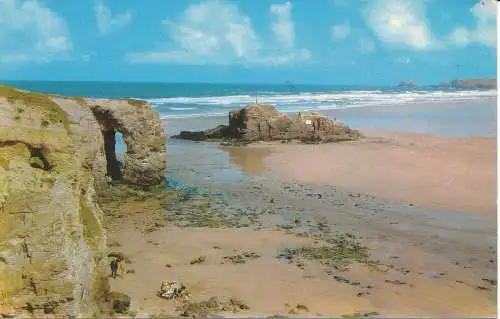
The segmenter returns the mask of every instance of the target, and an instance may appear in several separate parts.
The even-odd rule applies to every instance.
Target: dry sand
[[[276,172],[283,177],[309,183],[317,183],[335,186],[341,189],[369,194],[394,202],[409,203],[445,211],[471,212],[496,214],[496,140],[492,138],[449,138],[418,134],[391,132],[365,132],[366,136],[386,138],[385,142],[372,140],[334,144],[312,145],[284,145],[278,144],[273,147],[274,152],[265,158],[265,164],[272,172]]]

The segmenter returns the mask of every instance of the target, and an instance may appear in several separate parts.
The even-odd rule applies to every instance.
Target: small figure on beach
[[[117,275],[118,266],[119,262],[117,258],[113,258],[110,263],[111,273],[112,278],[115,279]]]
[[[4,212],[7,201],[8,194],[4,192],[3,194],[0,194],[0,212]]]
[[[122,260],[119,260],[118,263],[120,274],[123,277],[125,273],[125,268],[123,264]]]

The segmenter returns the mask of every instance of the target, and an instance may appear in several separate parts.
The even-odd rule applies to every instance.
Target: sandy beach
[[[370,136],[378,138],[358,142],[324,145],[312,145],[261,143],[248,147],[223,148],[213,147],[217,154],[226,154],[231,163],[258,178],[225,185],[226,200],[217,200],[200,211],[196,199],[183,201],[180,207],[159,205],[155,200],[138,200],[131,196],[107,209],[110,251],[118,251],[127,256],[126,273],[117,279],[110,279],[112,290],[127,293],[132,299],[130,315],[138,318],[151,316],[162,317],[182,314],[185,309],[195,309],[215,297],[222,301],[207,312],[227,317],[269,316],[306,317],[334,316],[338,317],[465,316],[473,317],[492,316],[496,310],[496,242],[494,220],[494,142],[490,139],[455,139],[391,132],[369,132]],[[352,256],[344,259],[349,265],[347,269],[335,268],[335,254],[350,255],[328,240],[346,234],[369,251],[369,261]],[[192,295],[189,301],[161,299],[157,294],[162,280],[176,280],[186,285]],[[286,249],[314,249],[312,255],[291,255],[286,260],[279,255]],[[242,308],[221,306],[223,300],[238,300]],[[470,182],[474,184],[473,189],[466,186]],[[367,158],[374,167],[366,165]]]
[[[273,145],[269,156],[264,159],[267,168],[287,178],[309,183],[319,183],[335,186],[348,191],[356,191],[380,197],[390,201],[424,206],[438,210],[496,214],[496,140],[492,138],[450,138],[419,134],[381,131],[364,132],[367,137],[372,138],[365,141],[323,145]]]
[[[376,109],[338,111],[363,118],[359,123],[371,123],[371,119],[391,115],[395,123],[425,109],[426,115],[408,132],[384,131],[385,122],[380,119],[374,130],[362,129],[367,138],[359,141],[317,145],[291,143],[259,142],[246,147],[222,147],[217,144],[170,140],[168,177],[184,184],[180,189],[187,198],[181,201],[161,196],[144,200],[143,196],[127,196],[111,205],[101,204],[106,211],[110,251],[117,251],[127,256],[126,273],[117,279],[110,279],[112,290],[127,293],[132,299],[129,317],[164,317],[184,314],[200,316],[204,311],[226,317],[265,317],[275,315],[290,317],[463,317],[495,316],[496,310],[497,263],[496,252],[496,141],[491,136],[489,123],[482,132],[478,123],[458,135],[461,118],[454,122],[450,130],[453,134],[429,135],[438,132],[447,132],[440,117],[434,118],[431,106],[425,105],[391,110],[380,115]],[[157,294],[163,280],[176,280],[186,285],[191,295],[189,301],[161,299]],[[202,130],[226,122],[224,118],[172,120],[166,124],[172,134],[185,128]],[[476,108],[482,107],[482,114],[492,111],[479,102],[471,106],[453,105],[454,109],[465,118]],[[443,104],[437,110],[452,112]],[[367,251],[361,257],[352,251]],[[429,129],[427,134],[418,133],[419,129]],[[193,192],[203,194],[190,197]]]
[[[293,228],[268,227],[179,227],[161,220],[161,211],[152,209],[154,201],[139,202],[130,197],[112,210],[123,218],[108,220],[110,251],[118,251],[126,256],[125,274],[115,279],[110,279],[112,290],[127,293],[132,299],[130,315],[140,318],[149,316],[164,317],[182,313],[183,300],[168,301],[157,296],[161,280],[176,280],[186,285],[191,295],[189,302],[196,304],[214,297],[238,300],[245,307],[231,311],[215,308],[213,312],[226,317],[265,317],[273,315],[292,317],[350,316],[357,317],[366,315],[372,317],[381,315],[390,317],[413,316],[488,316],[495,312],[494,301],[495,295],[486,281],[493,273],[484,272],[483,253],[466,254],[478,261],[463,259],[460,251],[454,251],[454,261],[448,260],[449,253],[441,251],[441,257],[423,247],[395,241],[395,231],[385,230],[386,239],[368,239],[370,252],[377,260],[375,268],[355,261],[345,271],[332,268],[327,259],[298,259],[284,260],[277,257],[278,253],[288,247],[328,247],[328,243],[316,237],[322,228],[317,223],[304,235],[306,228],[297,223]],[[311,225],[305,216],[302,223]],[[468,235],[465,231],[462,236],[467,240]],[[148,230],[150,224],[158,225]],[[471,247],[463,247],[465,252]]]

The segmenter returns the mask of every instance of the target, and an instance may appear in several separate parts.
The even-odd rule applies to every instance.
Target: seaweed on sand
[[[376,270],[380,264],[376,261],[370,260],[369,248],[361,245],[354,236],[342,234],[325,240],[326,244],[319,246],[305,246],[297,248],[287,248],[280,252],[277,258],[286,259],[291,263],[296,261],[301,265],[303,260],[314,260],[319,261],[322,265],[334,268],[338,271],[347,271],[349,266],[350,265],[355,262],[361,263]]]

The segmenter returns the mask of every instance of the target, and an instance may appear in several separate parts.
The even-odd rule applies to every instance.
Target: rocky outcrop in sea
[[[220,125],[214,128],[203,131],[181,131],[180,134],[173,136],[173,138],[196,141],[222,141],[225,143],[231,143],[246,144],[257,141],[281,141],[285,142],[293,140],[297,140],[304,143],[324,143],[357,140],[363,136],[359,131],[353,129],[341,122],[336,120],[331,120],[319,112],[299,112],[296,118],[292,118],[287,115],[276,110],[275,106],[262,104],[250,104],[239,110],[230,112],[228,117],[229,125]]]

